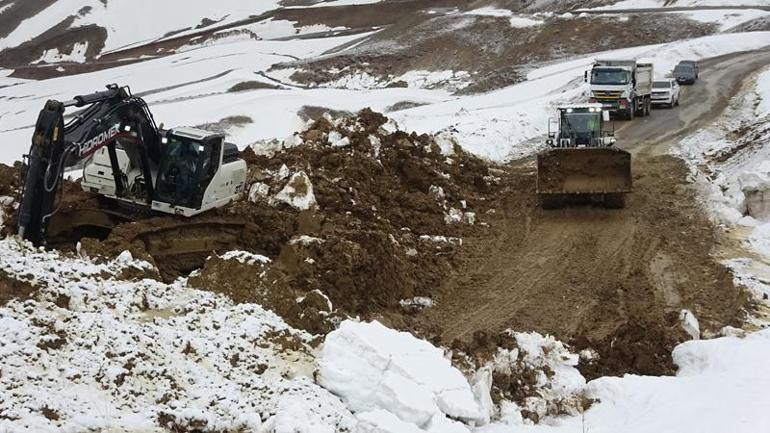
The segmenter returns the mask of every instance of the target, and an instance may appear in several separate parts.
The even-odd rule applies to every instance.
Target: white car
[[[651,99],[652,104],[657,105],[665,105],[669,107],[678,106],[680,97],[680,87],[675,79],[665,79],[661,80],[656,80],[653,82]]]

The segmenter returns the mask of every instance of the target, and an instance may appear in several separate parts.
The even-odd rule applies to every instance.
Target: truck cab
[[[651,87],[653,76],[653,67],[651,63],[641,63],[634,60],[596,60],[591,70],[586,72],[584,80],[590,84],[590,92],[589,103],[600,103],[604,109],[614,113],[620,113],[630,120],[637,115],[645,116],[649,114],[650,108]]]

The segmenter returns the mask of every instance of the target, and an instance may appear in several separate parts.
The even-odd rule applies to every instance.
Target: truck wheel
[[[624,208],[625,204],[625,195],[622,193],[613,193],[609,194],[605,194],[603,202],[604,207],[610,209],[620,209]]]
[[[651,111],[651,100],[649,99],[645,99],[645,116],[649,116]]]
[[[564,200],[562,196],[558,194],[540,194],[539,196],[540,204],[543,209],[550,210],[562,208],[564,204]]]

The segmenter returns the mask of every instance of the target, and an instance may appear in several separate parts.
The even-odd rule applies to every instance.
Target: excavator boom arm
[[[115,141],[121,137],[136,141],[142,149],[142,154],[152,157],[159,154],[158,129],[146,104],[141,98],[131,96],[130,89],[112,84],[106,90],[78,96],[64,102],[49,100],[39,114],[35,128],[24,174],[23,187],[19,211],[18,234],[37,245],[44,244],[47,221],[55,211],[55,200],[62,181],[64,169],[86,159],[102,147],[108,146],[116,183],[120,192],[121,181],[115,154]],[[64,122],[65,107],[87,107],[68,123]],[[149,168],[145,165],[146,174],[149,179]]]

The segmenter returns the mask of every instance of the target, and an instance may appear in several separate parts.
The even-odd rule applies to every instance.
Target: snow
[[[14,239],[0,240],[0,270],[37,287],[35,299],[12,301],[0,308],[0,389],[7,390],[0,401],[0,431],[38,432],[104,430],[131,431],[199,430],[204,431],[255,431],[261,425],[277,432],[330,432],[354,428],[355,420],[338,399],[314,383],[311,377],[313,361],[309,347],[310,335],[290,328],[281,318],[253,303],[235,305],[225,297],[187,287],[184,279],[168,285],[150,279],[126,281],[119,276],[129,267],[147,268],[151,266],[124,253],[118,259],[98,264],[83,256],[69,256],[36,248]],[[294,351],[272,343],[271,334],[296,341],[300,348]],[[58,421],[45,418],[43,408],[58,413]]]
[[[328,0],[321,3],[314,4],[313,7],[331,7],[353,5],[361,5],[378,3],[383,0]]]
[[[316,206],[316,201],[311,181],[304,171],[300,171],[293,175],[283,189],[272,198],[271,202],[282,202],[301,210],[307,210]]]
[[[726,431],[751,433],[770,429],[770,412],[765,410],[770,401],[766,391],[770,385],[770,375],[766,374],[766,361],[770,355],[770,329],[747,335],[745,338],[731,337],[686,342],[674,349],[673,358],[679,369],[677,377],[659,377],[627,375],[621,378],[607,377],[588,382],[585,391],[587,397],[599,400],[582,415],[566,418],[552,419],[544,425],[517,424],[515,416],[508,425],[497,423],[477,429],[476,433],[533,432],[554,433],[588,431],[596,433],[628,432],[639,433],[656,431],[717,433]]]
[[[334,27],[334,28],[319,24],[297,27],[296,22],[285,20],[276,20],[270,18],[259,22],[242,26],[235,27],[231,29],[223,30],[220,32],[230,32],[234,30],[246,30],[250,32],[259,39],[269,40],[274,39],[285,38],[293,36],[341,30],[345,30],[345,27]]]
[[[694,339],[699,339],[701,335],[700,330],[699,323],[697,319],[691,311],[685,309],[681,311],[679,316],[680,322],[684,330]]]
[[[476,16],[501,17],[509,18],[510,26],[517,28],[523,28],[541,25],[544,24],[542,20],[535,19],[520,15],[515,15],[512,11],[505,9],[501,9],[490,7],[484,7],[476,9],[464,13],[465,15]]]
[[[15,46],[40,35],[52,26],[61,22],[71,16],[76,17],[71,27],[77,27],[95,24],[107,29],[107,39],[105,43],[104,52],[158,39],[170,32],[198,26],[204,18],[219,21],[219,25],[230,23],[252,16],[256,16],[278,7],[278,0],[261,0],[257,2],[244,2],[240,0],[220,0],[216,2],[189,2],[182,0],[168,0],[161,2],[150,0],[114,0],[107,2],[99,0],[58,0],[41,12],[24,21],[6,37],[0,40],[0,49]],[[89,11],[82,15],[77,13],[85,7],[91,7]],[[124,25],[128,22],[141,23],[141,25]]]
[[[55,48],[45,51],[41,58],[31,63],[49,63],[70,62],[83,63],[87,60],[85,56],[88,46],[88,41],[80,43],[75,43],[70,53],[66,54],[60,53],[58,49]]]
[[[174,55],[101,71],[40,81],[17,80],[0,76],[0,86],[13,83],[17,85],[0,88],[0,139],[7,144],[0,148],[0,162],[12,163],[28,150],[36,115],[48,98],[67,100],[76,95],[100,90],[100,84],[115,83],[128,85],[148,102],[156,120],[168,126],[203,125],[231,116],[249,116],[253,121],[227,131],[229,140],[242,148],[262,140],[289,137],[305,124],[296,113],[305,105],[323,106],[355,112],[368,106],[380,111],[402,100],[430,103],[445,99],[448,92],[417,89],[385,89],[374,91],[354,91],[335,89],[263,89],[233,93],[226,92],[230,87],[244,81],[259,81],[277,84],[255,73],[265,71],[274,64],[297,58],[313,57],[341,44],[357,39],[363,35],[284,41],[257,41],[244,37],[218,41],[213,45],[193,47]]]
[[[624,0],[608,6],[594,8],[594,10],[612,10],[635,9],[653,9],[669,7],[696,7],[703,6],[716,7],[747,6],[770,6],[770,0],[676,0],[672,1],[668,0]]]
[[[718,24],[721,31],[725,31],[755,19],[762,18],[770,16],[770,12],[758,9],[750,9],[746,10],[702,10],[680,13],[681,15],[699,22],[712,23]]]
[[[447,417],[474,422],[483,420],[481,409],[467,380],[444,356],[443,352],[424,340],[420,340],[407,333],[390,330],[378,322],[362,323],[344,321],[338,329],[328,334],[318,357],[318,379],[320,384],[342,399],[350,410],[356,413],[368,413],[374,411],[374,415],[363,415],[366,422],[373,424],[394,420],[389,416],[383,421],[381,410],[385,410],[396,416],[400,422],[412,424],[417,431],[426,430],[439,419]]]

